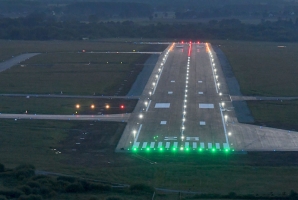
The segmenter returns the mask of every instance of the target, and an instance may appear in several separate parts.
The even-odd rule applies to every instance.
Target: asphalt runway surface
[[[220,150],[229,149],[229,143],[225,124],[227,119],[224,116],[222,104],[225,100],[229,100],[225,84],[221,83],[223,79],[223,75],[217,67],[218,63],[208,45],[204,44],[173,44],[162,54],[156,66],[130,119],[116,150],[131,148],[141,150],[153,149],[180,150],[196,150],[200,149],[215,150]]]

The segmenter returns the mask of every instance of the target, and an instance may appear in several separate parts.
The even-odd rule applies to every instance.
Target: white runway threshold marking
[[[155,106],[155,108],[170,108],[170,103],[156,103]]]
[[[136,143],[140,133],[142,126],[142,124],[140,124],[140,126],[138,130],[135,138],[134,143]]]
[[[208,109],[213,109],[214,108],[214,104],[207,104],[203,103],[205,104],[199,104],[199,108]]]

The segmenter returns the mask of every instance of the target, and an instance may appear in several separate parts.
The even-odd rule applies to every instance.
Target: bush
[[[42,196],[38,195],[31,195],[27,196],[22,196],[17,199],[19,200],[42,200],[43,199]]]
[[[31,187],[32,188],[40,188],[40,184],[38,182],[34,181],[30,181],[26,183],[28,184],[27,185]]]
[[[0,200],[6,200],[8,199],[4,196],[0,195]]]
[[[76,181],[76,178],[72,177],[64,176],[59,176],[57,179],[57,181],[64,181],[68,182],[73,183]]]
[[[111,191],[111,186],[99,184],[93,184],[95,183],[91,184],[90,185],[90,191],[99,191],[97,192]]]
[[[29,186],[25,185],[22,186],[18,188],[27,195],[31,194],[32,190]]]
[[[73,183],[69,185],[68,185],[65,189],[66,192],[71,193],[76,193],[83,192],[84,190],[83,186],[79,183]]]
[[[5,170],[5,166],[4,165],[0,163],[0,172],[4,172]]]
[[[18,198],[22,193],[21,191],[15,190],[0,190],[0,195],[2,195],[6,197],[7,198]]]
[[[31,177],[35,175],[35,167],[33,165],[27,164],[22,164],[24,165],[19,165],[19,166],[15,168],[15,174],[16,178],[21,179],[19,180],[23,180],[23,179]]]
[[[144,184],[140,183],[142,184],[134,184],[129,187],[130,191],[134,192],[138,192],[153,193],[155,191],[154,188],[148,185]]]
[[[109,197],[108,197],[104,200],[123,200],[121,197],[117,196],[111,196]]]

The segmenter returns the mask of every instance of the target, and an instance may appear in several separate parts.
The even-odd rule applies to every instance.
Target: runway
[[[216,72],[218,63],[215,60],[208,44],[187,43],[185,44],[172,44],[161,56],[130,119],[116,150],[124,149],[145,150],[163,149],[168,150],[211,150],[209,151],[230,149],[226,127],[226,119],[223,112],[224,108],[223,102],[228,99],[226,86],[220,84],[222,77]]]

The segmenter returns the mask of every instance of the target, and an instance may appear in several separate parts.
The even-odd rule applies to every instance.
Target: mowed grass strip
[[[298,187],[296,176],[298,172],[296,153],[287,152],[251,153],[245,155],[215,152],[211,153],[178,153],[154,152],[138,154],[115,154],[114,150],[125,126],[125,123],[103,122],[83,122],[39,120],[0,120],[1,130],[0,160],[7,168],[12,168],[22,163],[29,163],[35,165],[37,169],[93,179],[97,179],[112,182],[131,184],[142,182],[157,187],[198,191],[205,193],[214,193],[227,194],[232,191],[241,194],[275,194],[288,193],[292,189]],[[157,162],[150,165],[150,161]]]
[[[113,95],[120,89],[120,94],[125,95],[128,91],[139,73],[143,69],[143,64],[150,55],[138,54],[132,54],[128,55],[122,54],[93,54],[63,53],[57,54],[42,54],[9,69],[1,73],[0,74],[0,93],[24,93],[59,94],[61,91],[65,94],[94,95]]]
[[[247,103],[252,114],[255,120],[255,123],[259,125],[264,125],[270,127],[283,129],[290,130],[298,130],[298,125],[297,121],[298,117],[298,101],[294,100],[292,101],[247,101]]]
[[[214,43],[221,46],[220,47],[223,51],[231,64],[233,71],[240,85],[241,91],[244,95],[276,96],[298,96],[298,92],[297,88],[298,82],[297,74],[298,58],[297,56],[298,52],[298,43],[284,43],[262,42],[251,42],[229,41],[218,41]]]
[[[0,97],[0,113],[29,114],[63,114],[67,115],[78,114],[84,115],[85,114],[90,114],[94,115],[101,114],[112,114],[131,113],[133,110],[138,100],[122,99],[92,99],[84,98],[86,99],[74,98],[40,98],[32,97],[28,98],[22,97]],[[94,104],[94,108],[90,107]]]
[[[1,163],[5,163],[7,167],[12,168],[22,163],[29,163],[34,165],[40,169],[52,171],[63,171],[65,174],[72,172],[67,170],[71,168],[70,162],[66,162],[72,158],[65,152],[73,152],[73,149],[83,148],[81,153],[87,154],[93,151],[98,151],[108,149],[114,149],[125,126],[125,123],[89,121],[66,121],[44,120],[26,120],[2,119],[0,122],[1,127],[0,134],[1,139],[0,152],[0,157]],[[90,146],[83,143],[82,137],[85,137]],[[82,143],[81,147],[77,143]],[[77,170],[81,167],[77,166]],[[94,155],[92,155],[94,160]]]

